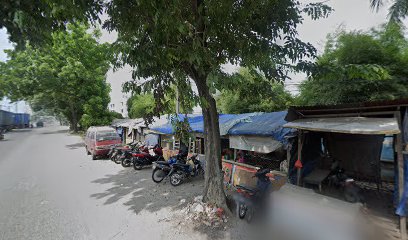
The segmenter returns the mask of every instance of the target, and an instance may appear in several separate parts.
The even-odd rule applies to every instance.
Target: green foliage
[[[129,116],[131,118],[148,118],[154,115],[155,109],[157,107],[156,100],[153,94],[149,93],[144,93],[140,94],[135,94],[130,98],[129,98],[127,103]],[[164,114],[172,114],[176,113],[176,102],[177,96],[176,91],[176,87],[172,86],[166,93],[164,100],[162,101],[161,112]],[[189,94],[186,96],[179,96],[180,112],[186,114],[191,113],[197,101],[193,94]]]
[[[121,113],[113,111],[110,111],[110,115],[112,116],[112,119],[124,119],[123,115]]]
[[[0,66],[0,81],[7,86],[6,91],[8,96],[14,100],[21,99],[30,101],[36,109],[47,109],[55,113],[64,115],[69,121],[73,130],[77,130],[77,125],[84,114],[84,119],[80,122],[85,126],[92,124],[107,124],[111,118],[107,109],[110,88],[105,80],[105,75],[109,68],[110,54],[108,44],[98,44],[97,39],[99,32],[87,33],[88,25],[68,25],[68,31],[60,31],[52,34],[52,43],[36,49],[28,45],[21,51],[16,50],[8,52],[10,60]]]
[[[152,114],[155,106],[154,98],[152,94],[141,94],[139,95],[134,95],[130,98],[129,98],[127,103],[128,109],[128,113],[130,118],[144,118],[148,116],[150,114]]]
[[[37,45],[46,43],[51,40],[51,32],[58,30],[65,30],[67,22],[82,21],[90,20],[94,22],[98,19],[98,15],[102,13],[103,0],[86,1],[88,0],[55,0],[51,1],[47,0],[25,0],[21,1],[13,0],[2,0],[0,10],[0,28],[5,27],[10,36],[10,41],[17,43],[19,47],[24,47],[27,40],[32,44]]]
[[[238,73],[234,74],[231,80],[233,84],[227,88],[221,91],[221,93],[217,98],[217,102],[220,112],[233,114],[253,112],[270,112],[283,110],[288,108],[293,103],[293,99],[289,92],[285,91],[283,84],[269,81],[261,74],[256,71],[243,68],[241,68]]]
[[[296,103],[304,105],[325,104],[352,103],[356,102],[380,100],[388,100],[406,97],[408,93],[408,41],[404,38],[401,28],[395,24],[383,25],[380,30],[374,30],[368,33],[358,32],[341,32],[334,36],[329,36],[329,40],[324,53],[318,60],[316,70],[310,78],[300,86],[300,95]]]
[[[187,115],[186,114],[182,121],[178,117],[178,115],[173,115],[170,120],[174,131],[175,133],[175,138],[180,140],[184,143],[189,143],[191,138],[193,137],[192,134],[192,130],[189,124]]]
[[[214,90],[223,86],[223,80],[221,66],[226,63],[230,63],[253,67],[262,71],[266,78],[283,80],[286,76],[287,70],[300,71],[310,70],[310,63],[303,61],[303,57],[314,57],[315,51],[313,46],[300,40],[297,36],[296,26],[303,21],[302,12],[305,11],[315,18],[327,16],[331,9],[322,4],[304,6],[297,2],[291,0],[275,1],[265,0],[233,2],[229,0],[215,1],[176,1],[165,3],[147,0],[142,0],[132,4],[122,0],[114,0],[107,3],[107,13],[109,17],[104,26],[109,30],[118,32],[118,38],[114,46],[118,49],[117,60],[117,67],[127,64],[135,67],[133,74],[135,81],[129,83],[125,88],[137,94],[143,89],[148,92],[152,92],[156,100],[158,112],[165,110],[165,94],[171,88],[172,84],[189,86],[189,78],[193,79],[198,87],[206,85]],[[191,96],[191,88],[185,87],[181,89],[181,96]],[[148,80],[143,82],[137,81],[140,77]],[[206,103],[199,101],[204,107]],[[291,64],[297,61],[300,64]]]
[[[408,2],[405,0],[393,0],[391,5],[389,9],[388,17],[390,21],[390,23],[395,23],[402,24],[402,19],[404,19],[408,14]],[[371,6],[371,8],[377,11],[383,6],[384,0],[370,0]]]
[[[113,119],[114,115],[107,110],[107,106],[109,102],[109,91],[108,93],[103,94],[90,97],[88,101],[83,105],[83,109],[84,113],[80,119],[80,124],[85,130],[91,126],[96,126],[107,125],[111,123]]]

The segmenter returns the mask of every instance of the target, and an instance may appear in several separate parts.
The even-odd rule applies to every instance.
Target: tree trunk
[[[205,183],[203,199],[206,202],[214,204],[219,207],[223,208],[227,210],[226,197],[224,190],[222,169],[221,160],[221,144],[220,137],[219,120],[215,100],[209,91],[209,88],[206,84],[205,78],[196,78],[195,81],[201,99],[206,101],[201,103],[202,110],[204,121],[205,156]]]
[[[73,105],[74,104],[70,104],[71,116],[70,127],[72,132],[77,133],[78,131],[78,124],[77,113]]]

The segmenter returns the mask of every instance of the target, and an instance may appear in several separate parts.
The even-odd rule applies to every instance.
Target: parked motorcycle
[[[150,154],[147,148],[145,150],[147,149],[147,151],[146,151],[139,153],[134,153],[132,154],[132,158],[133,166],[135,170],[140,170],[145,166],[152,165],[153,162],[158,161],[164,161],[163,154],[163,150],[157,143],[153,148],[153,153],[154,151],[155,155]]]
[[[121,165],[124,167],[130,167],[133,162],[133,159],[135,155],[142,154],[149,154],[149,148],[143,145],[141,146],[133,148],[135,149],[123,151],[121,156],[120,159]]]
[[[247,222],[251,222],[256,214],[259,212],[265,212],[265,209],[267,209],[267,201],[269,194],[270,190],[271,182],[267,175],[270,171],[270,169],[266,168],[264,169],[259,169],[253,177],[257,177],[257,184],[256,188],[254,188],[242,185],[237,185],[237,195],[234,197],[236,201],[237,205],[237,213],[239,218],[242,219],[246,218]]]
[[[204,170],[202,166],[200,161],[197,159],[197,155],[193,155],[187,162],[188,163],[176,163],[171,166],[171,170],[169,174],[170,179],[170,183],[174,186],[177,186],[187,179],[192,178],[190,177],[204,176]]]
[[[365,201],[363,194],[361,193],[361,189],[357,186],[353,178],[348,177],[345,173],[345,170],[339,167],[336,167],[331,173],[328,178],[329,184],[336,187],[336,188],[341,189],[344,199],[349,202],[353,203],[360,202],[364,203]]]
[[[172,169],[172,165],[176,163],[180,163],[185,164],[187,155],[184,154],[186,153],[180,153],[175,156],[171,157],[168,161],[159,161],[153,162],[153,166],[152,179],[154,182],[159,183],[163,181],[164,179],[170,175]]]
[[[5,130],[1,129],[0,130],[0,140],[4,140],[4,134]]]
[[[118,164],[122,163],[121,162],[121,155],[122,155],[124,151],[134,151],[139,148],[140,144],[140,142],[133,142],[129,144],[124,146],[120,146],[112,147],[108,153],[108,157],[113,161]]]

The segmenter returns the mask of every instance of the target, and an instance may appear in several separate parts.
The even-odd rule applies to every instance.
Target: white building
[[[131,75],[131,68],[125,67],[114,72],[111,69],[107,74],[107,81],[111,87],[110,98],[111,100],[108,107],[110,111],[114,111],[120,113],[123,117],[127,118],[128,116],[127,105],[127,101],[130,97],[130,93],[122,93],[122,85],[126,82],[132,80]]]

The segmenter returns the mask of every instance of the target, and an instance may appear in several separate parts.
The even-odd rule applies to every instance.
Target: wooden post
[[[234,157],[233,161],[236,161],[237,157],[237,149],[234,148]]]
[[[123,137],[123,144],[126,144],[126,140],[127,134],[126,128],[122,127],[123,130],[122,131],[123,136],[122,134]]]
[[[397,119],[398,124],[401,131],[401,133],[397,134],[396,136],[396,140],[395,149],[397,153],[398,171],[398,181],[399,189],[398,187],[399,197],[399,203],[401,200],[403,195],[404,189],[404,162],[402,150],[402,130],[401,117],[400,112],[397,112],[395,115]],[[406,240],[407,238],[406,225],[406,217],[404,216],[400,216],[400,226],[401,238],[402,240]]]
[[[286,159],[287,163],[286,161],[287,165],[287,168],[285,173],[288,174],[288,171],[291,158],[291,150],[293,146],[291,145],[293,144],[288,144],[287,151],[287,161]]]
[[[298,130],[298,160],[301,161],[302,161],[302,157],[301,159],[302,154],[303,140],[303,134],[302,130]],[[298,168],[297,171],[297,185],[300,186],[301,184],[301,168]]]

